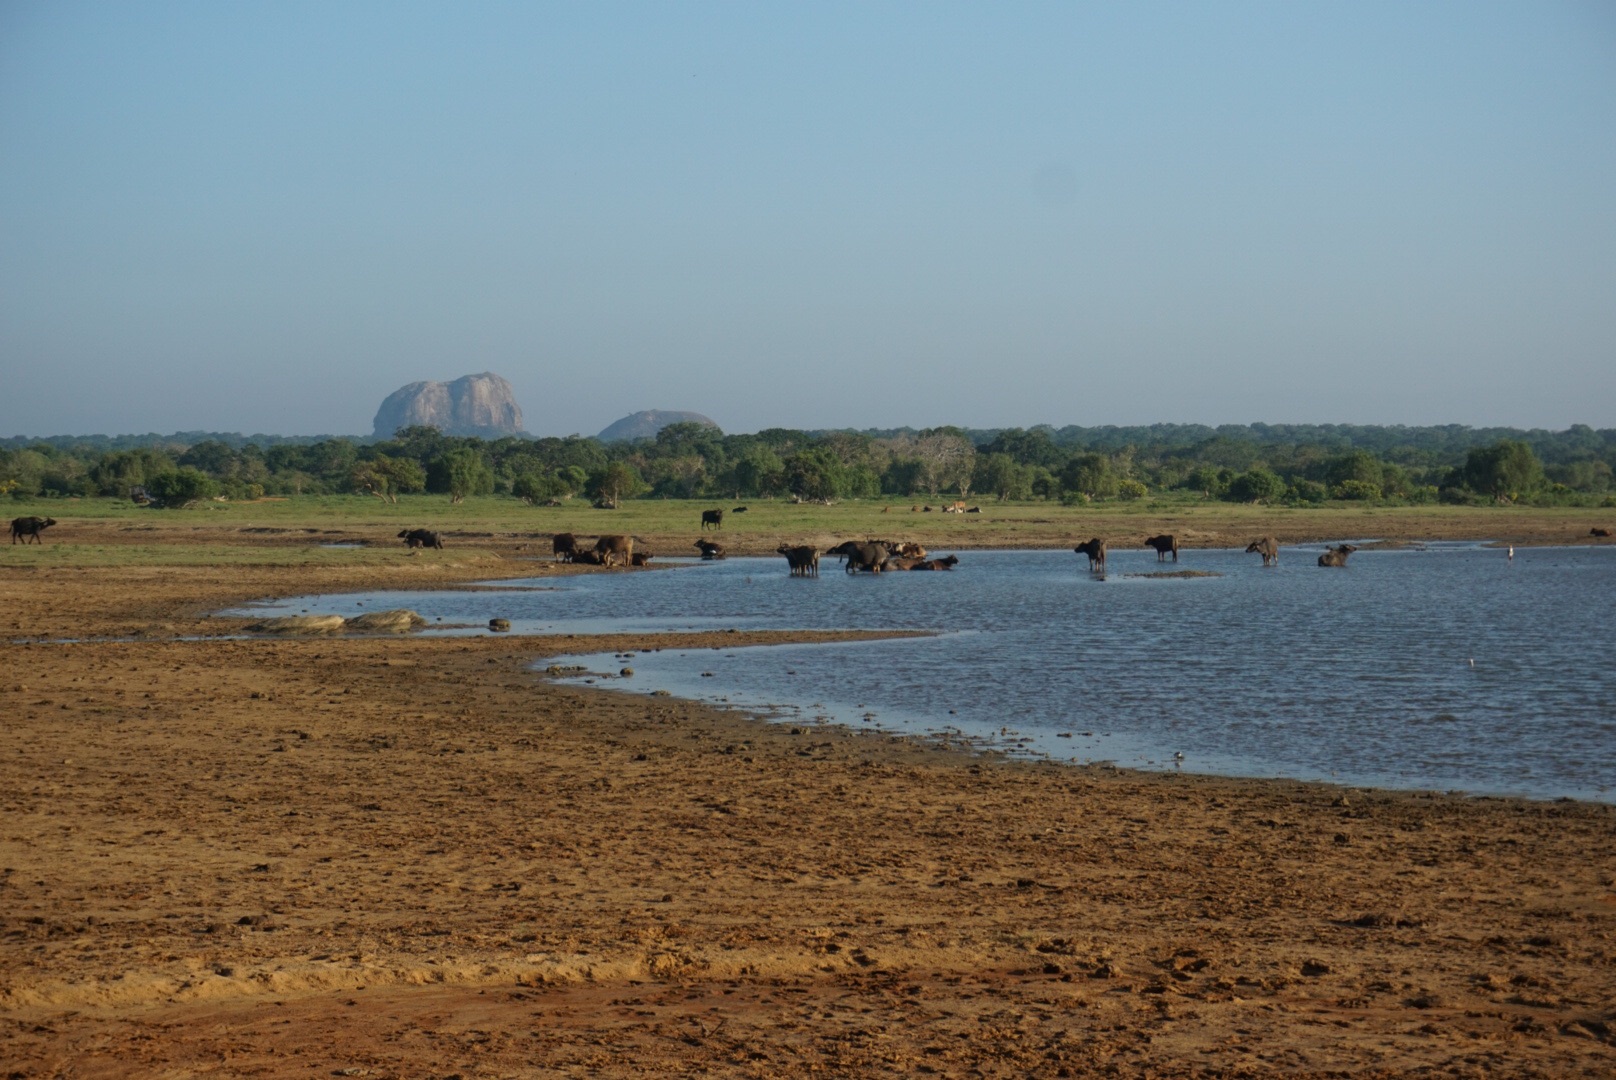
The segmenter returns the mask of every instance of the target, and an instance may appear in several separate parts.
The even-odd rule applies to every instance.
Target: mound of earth
[[[655,437],[661,429],[675,423],[695,423],[717,429],[718,425],[709,418],[697,412],[665,410],[647,410],[632,414],[617,421],[602,430],[597,437],[601,442],[628,441]]]

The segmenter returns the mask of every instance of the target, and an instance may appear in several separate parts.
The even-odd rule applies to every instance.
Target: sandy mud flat
[[[0,568],[0,992],[0,1069],[9,1077],[190,1076],[502,1077],[543,1075],[1326,1076],[1608,1076],[1616,1074],[1616,808],[1056,766],[970,756],[880,734],[767,723],[675,699],[554,686],[529,665],[547,654],[758,644],[781,634],[566,638],[191,640],[235,625],[204,614],[254,597],[534,575],[535,567],[473,552],[449,561],[318,569],[239,566]]]

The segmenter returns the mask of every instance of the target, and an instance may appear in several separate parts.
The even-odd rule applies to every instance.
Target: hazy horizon
[[[1602,3],[955,5],[718,6],[290,2],[267,6],[87,2],[0,6],[0,436],[208,431],[363,435],[385,396],[404,384],[491,370],[509,379],[533,435],[591,434],[640,409],[696,410],[726,430],[1263,423],[1616,428],[1616,9]]]

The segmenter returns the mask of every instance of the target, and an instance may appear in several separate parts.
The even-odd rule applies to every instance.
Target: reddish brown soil
[[[534,657],[566,651],[752,643],[770,638],[175,640],[219,623],[202,612],[254,596],[498,574],[493,557],[449,570],[218,568],[0,571],[6,643],[0,672],[0,1076],[490,1077],[543,1075],[1334,1076],[1612,1076],[1616,1062],[1616,809],[1010,763],[866,733],[770,725],[674,699],[556,687],[528,668]],[[144,640],[19,644],[25,638],[136,633]]]

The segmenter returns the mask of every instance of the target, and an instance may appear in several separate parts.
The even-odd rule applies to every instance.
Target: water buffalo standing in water
[[[715,530],[720,528],[724,514],[723,509],[702,510],[701,521],[701,527],[704,531],[710,524]]]
[[[404,540],[409,548],[426,548],[443,549],[443,544],[439,533],[424,529],[402,530],[397,536]]]
[[[703,540],[698,540],[692,545],[699,550],[701,558],[705,560],[721,559],[725,557],[725,549],[719,543]]]
[[[1347,544],[1342,544],[1328,548],[1318,559],[1318,567],[1346,567],[1348,555],[1359,549],[1355,545]]]
[[[1246,553],[1259,553],[1262,558],[1262,565],[1266,567],[1277,564],[1279,546],[1276,538],[1270,536],[1261,538],[1250,543],[1246,549]]]
[[[11,520],[11,540],[13,544],[19,543],[19,536],[22,543],[26,545],[30,537],[34,542],[42,545],[41,533],[45,528],[58,524],[54,518],[42,518],[35,516],[24,516]]]
[[[1078,545],[1074,549],[1075,553],[1088,556],[1089,562],[1089,568],[1091,572],[1100,571],[1104,569],[1106,561],[1106,546],[1105,541],[1099,538],[1093,538]]]
[[[602,565],[609,567],[619,560],[625,566],[631,565],[634,541],[630,535],[602,535],[597,541],[594,549],[601,557]]]
[[[845,557],[846,561],[845,571],[849,573],[865,570],[879,574],[886,565],[889,559],[888,548],[879,543],[869,542],[848,541],[830,549],[827,553]]]
[[[1178,542],[1175,535],[1164,534],[1145,538],[1145,545],[1156,550],[1159,562],[1166,560],[1166,556],[1171,553],[1173,562],[1178,562]]]
[[[793,576],[818,576],[819,553],[815,547],[805,545],[797,546],[782,544],[776,550],[788,560],[789,573]]]
[[[566,562],[574,560],[579,547],[575,535],[569,532],[554,534],[552,541],[553,556],[556,560]]]

